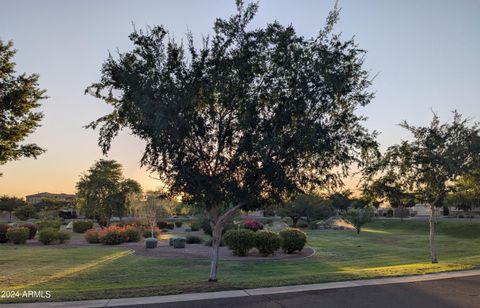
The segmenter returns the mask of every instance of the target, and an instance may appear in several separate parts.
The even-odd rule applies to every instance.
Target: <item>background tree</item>
[[[454,183],[453,192],[447,196],[445,201],[446,205],[451,206],[456,208],[467,212],[480,205],[480,169],[475,169],[462,176],[456,181]]]
[[[172,196],[181,195],[183,201],[191,203],[202,209],[210,220],[213,231],[210,281],[217,281],[218,251],[223,227],[240,210],[250,210],[283,200],[308,189],[339,185],[350,164],[361,160],[376,144],[374,137],[362,126],[364,118],[358,114],[358,107],[367,105],[374,95],[366,90],[371,84],[368,72],[362,68],[364,53],[352,40],[342,41],[339,35],[331,34],[338,15],[338,9],[330,13],[325,27],[315,38],[307,39],[296,34],[292,26],[285,27],[277,23],[268,24],[264,29],[248,30],[247,26],[257,12],[257,4],[243,5],[242,1],[237,1],[238,13],[230,18],[215,20],[213,37],[204,39],[201,48],[196,48],[191,33],[187,38],[187,46],[176,43],[162,26],[156,26],[145,32],[135,31],[129,36],[134,46],[132,51],[109,57],[103,65],[101,80],[88,88],[87,92],[113,106],[113,112],[88,125],[94,129],[101,126],[99,144],[105,153],[110,149],[111,141],[121,129],[127,128],[147,143],[141,164],[158,173]]]
[[[480,144],[479,129],[477,124],[470,125],[468,121],[455,111],[451,123],[440,123],[438,116],[434,114],[433,119],[428,127],[416,127],[404,122],[400,125],[413,134],[413,141],[404,141],[400,144],[388,148],[385,154],[379,162],[368,167],[365,174],[387,173],[402,179],[406,183],[410,183],[410,190],[429,205],[431,210],[429,222],[430,228],[430,247],[432,263],[438,263],[435,245],[435,209],[441,205],[448,192],[452,190],[454,182],[461,176],[466,174],[478,166],[480,158]]]
[[[344,212],[352,205],[352,201],[351,198],[352,192],[349,190],[345,190],[341,191],[335,192],[329,195],[328,197],[332,202],[332,206],[340,212]]]
[[[297,196],[293,199],[283,205],[278,212],[280,216],[285,217],[290,217],[292,220],[293,227],[297,227],[297,223],[300,218],[305,218],[308,224],[312,220],[316,220],[329,218],[334,214],[334,210],[331,204],[331,200],[326,200],[320,197],[315,195],[310,195],[302,194]]]
[[[369,186],[365,188],[369,194],[382,200],[387,201],[392,208],[399,210],[400,214],[401,221],[403,222],[405,208],[415,206],[415,198],[413,194],[408,191],[408,186],[404,181],[403,183],[404,178],[398,178],[395,174],[391,173],[387,173],[376,179],[372,182],[368,184]]]
[[[76,185],[80,208],[87,218],[97,219],[102,224],[108,224],[113,215],[124,215],[127,211],[128,199],[129,194],[135,193],[141,191],[140,184],[130,179],[124,179],[122,173],[122,165],[113,160],[102,160],[96,162],[80,179]]]
[[[20,206],[15,209],[15,215],[18,219],[26,221],[24,220],[26,220],[34,218],[38,218],[38,209],[34,206],[29,204],[25,204],[27,205]]]
[[[5,195],[0,197],[0,211],[5,211],[9,213],[9,222],[11,222],[12,218],[12,212],[13,212],[18,208],[24,206],[28,205],[27,204],[23,199],[15,197],[10,197]]]
[[[371,221],[372,218],[374,214],[373,208],[369,207],[364,207],[366,208],[351,208],[349,209],[341,215],[344,220],[352,225],[353,225],[356,230],[357,234],[360,234],[361,229],[363,225]]]
[[[32,133],[36,128],[40,126],[40,122],[43,117],[43,113],[33,110],[40,107],[40,100],[46,99],[45,90],[41,90],[38,86],[38,80],[39,76],[35,74],[29,75],[24,73],[20,75],[16,75],[15,64],[12,60],[16,52],[11,41],[6,43],[0,40],[0,166],[10,161],[18,160],[22,157],[35,157],[46,151],[35,144],[22,144],[26,137]]]

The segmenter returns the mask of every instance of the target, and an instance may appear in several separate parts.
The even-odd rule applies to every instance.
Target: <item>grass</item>
[[[18,246],[6,244],[0,245],[0,290],[52,290],[52,300],[74,300],[119,297],[145,296],[244,288],[249,288],[357,279],[418,274],[475,268],[480,267],[480,223],[450,221],[439,223],[437,241],[439,264],[429,264],[428,225],[423,221],[407,221],[379,220],[368,224],[359,236],[354,231],[307,231],[310,245],[317,250],[315,256],[306,260],[284,261],[225,261],[220,263],[219,274],[220,281],[216,284],[205,283],[209,272],[209,262],[205,261],[155,259],[132,255],[122,247],[85,247],[69,248],[58,246],[40,247]]]

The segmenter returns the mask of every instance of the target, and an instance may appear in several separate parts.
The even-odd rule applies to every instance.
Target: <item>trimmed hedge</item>
[[[25,227],[17,227],[13,228],[9,228],[6,233],[7,240],[15,244],[25,244],[27,240],[29,237],[29,229]]]
[[[282,247],[283,251],[289,254],[293,253],[297,251],[301,251],[304,247],[306,243],[307,239],[305,232],[295,228],[290,228],[288,229],[282,230],[279,234],[282,239]]]
[[[73,229],[72,227],[73,232],[78,233],[83,233],[87,231],[88,230],[93,228],[93,222],[91,221],[74,221],[73,224]]]
[[[250,249],[255,246],[255,232],[247,229],[239,229],[237,230],[230,230],[226,232],[223,238],[225,243],[228,247],[228,248],[232,250],[233,254],[239,256],[246,256]]]
[[[282,240],[280,236],[276,233],[270,231],[262,230],[255,233],[255,246],[258,250],[262,256],[266,257],[273,254],[280,248],[282,244]]]
[[[203,242],[203,240],[200,236],[192,235],[187,235],[186,238],[186,243],[189,244],[198,244]]]

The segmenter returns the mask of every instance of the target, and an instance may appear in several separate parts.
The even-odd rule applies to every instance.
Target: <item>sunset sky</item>
[[[47,152],[37,159],[25,159],[0,166],[0,194],[23,196],[42,191],[72,193],[80,174],[103,156],[96,142],[99,133],[82,127],[110,111],[109,107],[100,101],[84,94],[85,87],[99,79],[101,65],[111,50],[128,51],[131,47],[128,37],[134,26],[144,28],[148,25],[164,24],[171,31],[170,36],[182,39],[189,28],[197,39],[212,32],[211,27],[216,17],[227,17],[235,12],[234,1],[217,0],[145,1],[48,1],[0,0],[0,39],[13,41],[18,52],[15,58],[18,72],[39,73],[41,87],[47,90],[49,98],[43,101],[42,111],[46,114],[41,126],[28,140],[46,148]],[[336,29],[347,39],[354,35],[361,48],[367,49],[366,66],[374,74],[379,73],[371,90],[377,92],[374,102],[359,112],[368,117],[367,128],[380,132],[379,141],[383,148],[409,137],[397,124],[405,119],[414,124],[427,124],[435,110],[444,121],[451,117],[449,111],[456,109],[475,120],[480,120],[480,0],[442,1],[437,0],[423,1],[342,0],[338,3],[342,8],[340,21]],[[333,7],[335,1],[297,1],[261,0],[259,12],[253,22],[252,27],[262,27],[276,19],[283,24],[293,24],[298,33],[307,37],[314,36],[323,25],[329,9]],[[123,163],[125,175],[140,182],[145,189],[156,189],[160,184],[138,165],[144,148],[142,142],[125,132],[114,143],[108,158]]]

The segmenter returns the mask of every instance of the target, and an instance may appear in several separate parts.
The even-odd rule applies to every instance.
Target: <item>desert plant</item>
[[[9,228],[6,233],[6,238],[7,236],[8,241],[12,242],[15,244],[25,244],[27,239],[29,238],[29,229],[25,227],[15,227],[13,228]]]
[[[264,228],[263,224],[255,220],[250,219],[243,222],[242,226],[243,228],[251,230],[255,232]]]
[[[189,244],[198,244],[203,242],[203,240],[200,236],[192,235],[187,235],[186,238],[186,243]]]
[[[83,233],[92,228],[93,228],[93,222],[91,221],[74,221],[73,224],[73,232],[79,233]]]
[[[276,250],[277,250],[281,247],[282,241],[281,237],[277,233],[264,230],[262,230],[255,233],[255,246],[258,250],[262,256],[266,257],[274,254]]]
[[[230,230],[226,232],[223,238],[225,243],[228,247],[228,248],[232,250],[233,254],[239,256],[246,256],[249,250],[255,246],[255,232],[251,230],[247,229],[240,229],[236,230]]]
[[[35,237],[38,228],[36,224],[32,223],[24,223],[26,224],[21,224],[20,227],[23,227],[28,228],[29,232],[29,238],[27,239],[33,239]]]
[[[50,228],[42,228],[39,232],[39,241],[45,245],[47,245],[54,242],[58,239],[58,230]]]
[[[307,239],[305,232],[295,228],[291,228],[283,230],[278,233],[282,239],[282,250],[287,253],[290,254],[303,249],[306,243]]]

